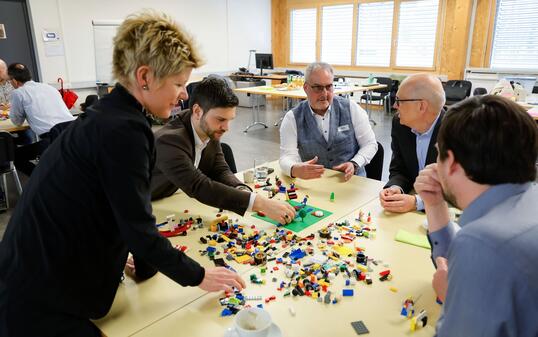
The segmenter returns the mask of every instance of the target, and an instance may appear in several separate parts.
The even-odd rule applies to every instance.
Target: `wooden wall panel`
[[[449,80],[454,79],[463,79],[464,71],[466,64],[468,40],[471,21],[471,16],[473,4],[473,0],[448,0],[445,18],[445,26],[442,51],[440,73],[447,75]]]
[[[272,8],[272,44],[273,62],[275,67],[285,67],[288,62],[288,56],[286,52],[288,50],[289,40],[288,15],[286,0],[272,0],[271,6]]]
[[[489,48],[491,37],[493,14],[496,0],[477,0],[477,8],[475,16],[475,22],[471,23],[471,17],[473,0],[440,0],[444,7],[440,21],[441,25],[439,39],[438,61],[434,73],[445,75],[450,79],[463,79],[467,58],[467,48],[472,44],[471,56],[471,66],[478,67],[488,66],[489,60]],[[273,50],[275,65],[281,67],[303,67],[289,64],[289,10],[293,7],[317,7],[328,4],[349,3],[357,3],[357,0],[272,0],[273,42]],[[351,66],[335,67],[340,70],[351,70],[393,73],[402,73],[402,69],[378,68],[370,68]],[[468,41],[471,24],[474,25],[472,42]],[[404,72],[413,73],[417,70],[410,70]]]
[[[489,67],[489,63],[490,55],[488,46],[491,40],[491,36],[495,17],[494,15],[495,9],[495,0],[477,0],[477,8],[475,16],[470,62],[470,67]]]

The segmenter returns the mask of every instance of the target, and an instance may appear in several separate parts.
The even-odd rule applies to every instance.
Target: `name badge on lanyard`
[[[337,130],[339,132],[349,131],[350,129],[348,124],[340,126],[339,126]]]

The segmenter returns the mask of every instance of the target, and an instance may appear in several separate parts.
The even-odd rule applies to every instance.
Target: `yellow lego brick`
[[[361,270],[361,271],[366,273],[367,271],[368,273],[368,268],[365,266],[361,264],[357,264],[357,269]]]
[[[245,264],[249,262],[250,262],[251,258],[249,255],[243,255],[241,256],[236,256],[235,259],[238,263]]]
[[[227,242],[228,242],[232,241],[225,235],[221,235],[221,238]]]
[[[353,249],[347,246],[334,246],[333,249],[336,252],[341,256],[348,256],[353,254]]]

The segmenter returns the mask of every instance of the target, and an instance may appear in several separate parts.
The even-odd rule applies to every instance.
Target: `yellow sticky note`
[[[395,239],[397,241],[413,245],[427,249],[431,249],[428,239],[426,235],[418,234],[414,234],[404,230],[400,229],[397,233]]]

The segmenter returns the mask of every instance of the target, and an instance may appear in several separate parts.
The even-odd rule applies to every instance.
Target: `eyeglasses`
[[[323,92],[324,89],[329,92],[332,92],[334,89],[334,87],[332,83],[331,84],[325,85],[309,85],[312,89],[314,92],[319,93]]]
[[[401,102],[408,102],[417,101],[421,101],[424,99],[399,99],[397,96],[395,99],[394,105],[397,107],[399,107]]]

